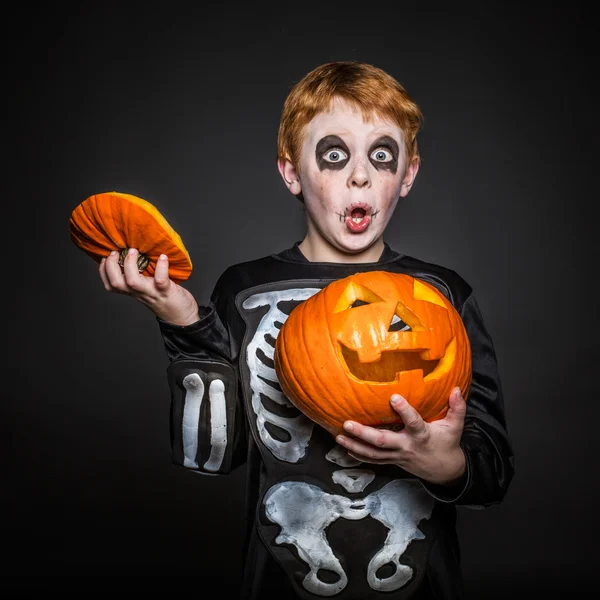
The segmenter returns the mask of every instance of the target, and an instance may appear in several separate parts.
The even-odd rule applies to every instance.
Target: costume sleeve
[[[491,338],[485,327],[481,313],[475,298],[472,293],[459,310],[471,343],[472,357],[472,381],[467,400],[467,409],[464,428],[460,444],[465,454],[466,462],[466,471],[460,482],[451,488],[424,482],[426,489],[437,499],[443,502],[475,508],[484,508],[501,502],[506,494],[514,474],[514,454],[505,419],[503,394],[497,366],[496,355]]]
[[[210,474],[227,474],[245,461],[245,423],[239,400],[237,371],[230,358],[228,333],[212,305],[200,307],[200,320],[188,326],[177,326],[157,318],[169,361],[167,376],[171,398],[170,415],[170,433],[173,463],[201,473]]]

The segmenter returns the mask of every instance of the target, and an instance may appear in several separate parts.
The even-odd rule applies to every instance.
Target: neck
[[[313,262],[346,263],[372,263],[378,261],[384,249],[383,237],[378,238],[373,244],[362,250],[355,252],[350,252],[342,250],[328,243],[324,243],[320,240],[316,244],[308,234],[299,245],[299,248],[308,261]]]

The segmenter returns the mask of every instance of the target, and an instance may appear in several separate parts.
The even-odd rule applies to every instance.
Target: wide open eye
[[[410,331],[412,328],[396,315],[394,315],[392,321],[388,330],[389,332],[402,331]]]
[[[393,160],[393,155],[387,148],[381,147],[375,150],[371,155],[371,159],[377,162],[389,162]]]
[[[347,159],[346,153],[339,148],[330,148],[322,157],[327,161],[333,163],[337,163]]]
[[[369,303],[359,299],[356,299],[350,306],[349,308],[355,308],[361,306],[368,305]]]

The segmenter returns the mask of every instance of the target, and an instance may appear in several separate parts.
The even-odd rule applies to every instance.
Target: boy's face
[[[345,253],[356,254],[368,248],[381,238],[399,199],[408,193],[418,169],[417,160],[407,168],[402,130],[391,121],[375,118],[370,122],[365,122],[359,110],[337,98],[329,112],[318,114],[307,126],[297,171],[289,161],[280,162],[280,171],[293,195],[302,193],[308,221],[308,231],[313,243],[328,244]]]

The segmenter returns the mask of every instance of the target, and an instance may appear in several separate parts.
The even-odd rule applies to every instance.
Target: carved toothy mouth
[[[441,359],[427,360],[420,357],[419,352],[397,351],[383,351],[379,360],[367,363],[361,362],[357,353],[340,343],[342,357],[349,372],[357,379],[363,381],[382,383],[390,383],[395,381],[399,372],[421,370],[424,379],[435,370]]]

